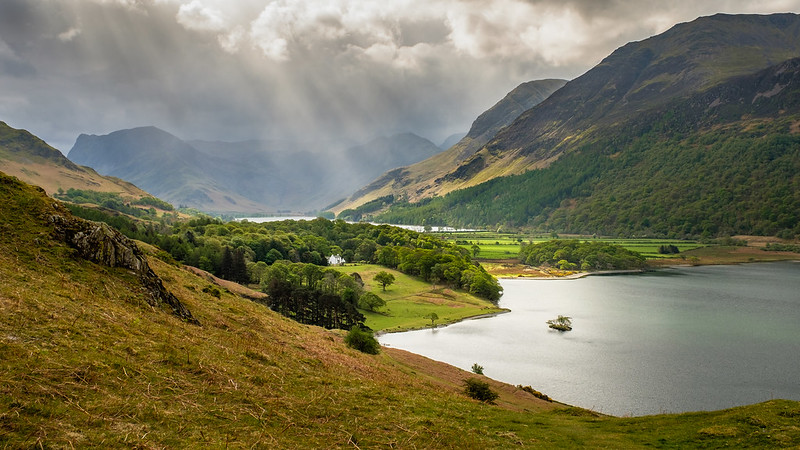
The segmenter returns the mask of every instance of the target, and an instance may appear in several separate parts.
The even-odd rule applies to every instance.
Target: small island
[[[555,319],[551,319],[546,322],[550,328],[560,331],[564,332],[573,330],[572,329],[571,317],[564,316],[560,315]]]

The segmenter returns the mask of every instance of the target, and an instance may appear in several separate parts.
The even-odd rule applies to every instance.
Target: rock
[[[150,267],[144,254],[135,243],[105,223],[93,222],[74,217],[63,209],[60,205],[54,204],[57,213],[49,216],[49,221],[53,224],[55,237],[73,247],[81,257],[90,261],[110,267],[120,267],[129,269],[135,273],[148,293],[147,303],[156,308],[162,304],[170,306],[174,314],[188,322],[199,325],[199,321],[195,319],[189,310],[170,292],[165,288],[161,279]]]

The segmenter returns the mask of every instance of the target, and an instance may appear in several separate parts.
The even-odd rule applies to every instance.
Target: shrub
[[[464,392],[471,398],[488,403],[493,403],[500,396],[494,391],[492,391],[487,383],[476,378],[471,378],[464,380],[465,388]]]
[[[221,292],[218,288],[211,286],[207,286],[202,289],[202,292],[207,293],[217,298],[221,298]]]
[[[471,369],[473,373],[481,375],[483,375],[484,367],[476,363],[474,363]]]
[[[518,388],[529,393],[535,397],[550,402],[554,401],[546,395],[534,389],[530,386],[527,386],[517,385],[517,389]]]
[[[364,330],[359,326],[357,325],[351,328],[345,338],[345,342],[348,347],[355,349],[368,354],[378,354],[380,350],[380,344],[370,331]]]

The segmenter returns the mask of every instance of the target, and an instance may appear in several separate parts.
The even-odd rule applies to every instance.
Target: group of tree
[[[456,246],[445,248],[430,249],[388,245],[376,250],[374,262],[383,266],[393,268],[410,275],[419,277],[426,281],[436,284],[442,283],[452,288],[465,290],[479,297],[492,301],[496,301],[501,297],[502,289],[496,279],[492,276],[479,264],[471,261],[468,250]]]
[[[289,264],[303,263],[325,268],[331,255],[339,255],[349,262],[376,263],[422,279],[429,282],[466,290],[475,295],[493,301],[499,300],[501,289],[497,280],[471,259],[469,251],[435,236],[397,227],[322,219],[260,223],[250,222],[223,222],[219,219],[203,216],[175,223],[137,222],[123,216],[114,217],[99,211],[76,207],[79,213],[93,220],[103,220],[118,228],[128,236],[157,246],[172,256],[176,261],[206,270],[222,278],[243,283],[259,284],[270,274],[269,269],[279,261]],[[380,307],[381,301],[369,297],[351,302],[353,306],[368,310]],[[385,286],[391,283],[388,278],[375,280]]]
[[[70,188],[65,191],[61,188],[55,195],[56,198],[76,204],[87,204],[96,205],[103,208],[139,218],[144,218],[152,220],[157,219],[157,213],[156,208],[166,211],[173,211],[174,207],[170,204],[162,200],[152,197],[143,197],[137,200],[131,200],[127,201],[122,198],[119,193],[113,192],[103,192]]]
[[[358,311],[359,301],[364,296],[372,297],[376,295],[363,290],[363,285],[353,276],[344,274],[333,269],[326,269],[315,264],[294,263],[282,260],[274,263],[265,271],[262,281],[262,290],[269,295],[267,302],[271,309],[298,322],[330,328],[350,329],[355,326],[363,326],[364,316]]]
[[[199,218],[173,227],[170,234],[158,236],[155,243],[179,261],[207,270],[221,277],[231,279],[231,274],[221,265],[225,251],[231,251],[234,256],[245,260],[250,282],[257,283],[261,281],[265,268],[280,260],[325,266],[330,255],[340,255],[347,261],[373,263],[397,270],[435,284],[441,283],[455,289],[463,289],[477,296],[493,301],[499,300],[501,289],[496,279],[487,273],[483,267],[472,261],[469,251],[432,235],[386,225],[355,224],[318,218],[310,221],[288,221],[264,223],[232,222],[224,223],[212,218]]]
[[[521,247],[519,258],[522,263],[535,266],[545,266],[556,267],[563,270],[629,270],[642,269],[646,267],[646,260],[644,256],[618,245],[605,242],[570,240],[551,240],[546,242],[526,244]]]

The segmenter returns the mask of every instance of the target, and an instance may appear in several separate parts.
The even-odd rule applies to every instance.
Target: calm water
[[[613,415],[634,415],[719,409],[779,398],[800,400],[800,263],[785,262],[726,266],[714,266],[667,269],[644,275],[596,276],[575,280],[501,280],[505,292],[499,304],[513,312],[486,319],[471,320],[438,329],[385,335],[380,338],[383,344],[408,350],[469,370],[474,362],[484,366],[486,375],[513,384],[530,385],[558,400]],[[573,332],[562,333],[549,329],[544,322],[560,314],[573,317]]]

